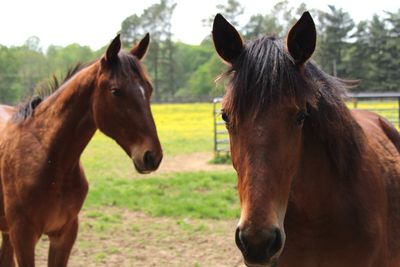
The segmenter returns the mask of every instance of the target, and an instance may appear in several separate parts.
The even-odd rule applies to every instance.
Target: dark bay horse
[[[230,136],[232,161],[238,175],[238,189],[241,205],[241,215],[235,238],[247,266],[316,267],[399,267],[400,261],[400,137],[396,129],[383,118],[376,114],[364,111],[350,111],[341,98],[351,83],[325,74],[310,60],[316,45],[316,29],[312,18],[307,11],[292,28],[284,40],[279,40],[272,37],[263,37],[244,44],[238,32],[220,14],[215,17],[212,34],[216,50],[222,59],[229,64],[229,70],[224,74],[230,78],[222,104],[223,114]]]
[[[128,52],[120,51],[121,45],[119,34],[111,43],[102,58],[84,67],[75,69],[58,89],[45,99],[34,98],[18,109],[6,106],[0,106],[0,174],[1,178],[0,219],[0,228],[2,232],[2,246],[0,256],[0,267],[14,266],[14,252],[19,267],[31,267],[35,265],[34,260],[35,244],[43,233],[49,236],[50,244],[48,259],[48,267],[61,267],[67,265],[69,255],[76,238],[78,230],[78,215],[88,191],[88,184],[80,163],[80,155],[97,129],[114,139],[133,161],[135,167],[141,174],[156,170],[162,158],[162,151],[150,107],[150,99],[152,88],[150,81],[140,62],[147,50],[149,42],[148,34]]]

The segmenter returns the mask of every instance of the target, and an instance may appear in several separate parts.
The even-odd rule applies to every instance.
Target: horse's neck
[[[91,110],[91,104],[92,94],[94,90],[98,64],[95,63],[90,66],[82,70],[73,77],[39,106],[35,114],[34,126],[39,134],[38,138],[40,138],[43,145],[47,151],[49,158],[48,160],[54,163],[60,163],[67,168],[76,165],[82,152],[94,134],[96,130]]]

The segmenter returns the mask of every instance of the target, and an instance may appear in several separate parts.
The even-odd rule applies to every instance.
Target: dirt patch
[[[180,155],[164,157],[164,158],[157,172],[185,172],[206,171],[224,171],[233,170],[232,164],[212,164],[208,163],[213,157],[213,153],[207,152],[198,152],[200,153],[195,153],[187,155]]]
[[[244,267],[241,255],[235,244],[234,237],[237,220],[185,219],[181,219],[166,217],[154,217],[138,212],[133,212],[126,209],[111,207],[103,207],[98,210],[83,210],[80,214],[80,228],[78,237],[72,251],[68,266],[75,267],[145,267],[153,266],[178,267]],[[196,153],[188,155],[181,155],[165,157],[158,171],[151,175],[157,175],[161,173],[208,171],[233,171],[232,165],[217,165],[208,163],[213,157],[213,153]],[[47,266],[48,244],[48,238],[44,236],[36,246],[36,266]],[[144,178],[144,175],[137,174],[137,178]]]
[[[96,226],[96,218],[89,218],[87,212],[81,212],[81,225],[79,235],[70,257],[69,266],[74,267],[88,267],[107,266],[112,267],[167,266],[198,267],[202,266],[223,267],[243,267],[242,258],[234,243],[234,232],[237,220],[213,220],[191,219],[156,218],[144,214],[116,208],[105,208],[100,211],[112,215],[119,214],[120,221],[110,225],[102,229]],[[36,261],[38,266],[47,266],[47,253],[48,243],[47,238],[43,238],[37,248],[37,257]]]

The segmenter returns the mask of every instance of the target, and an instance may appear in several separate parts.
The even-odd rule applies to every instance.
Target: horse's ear
[[[112,41],[108,47],[105,56],[105,61],[109,63],[116,61],[118,58],[118,54],[121,48],[121,44],[120,35],[119,33]]]
[[[144,57],[148,49],[150,38],[150,36],[148,32],[143,39],[130,50],[130,53],[135,56],[140,60]]]
[[[290,54],[294,60],[296,65],[301,65],[305,63],[312,55],[315,49],[316,45],[316,30],[314,22],[309,12],[304,12],[300,19],[296,23],[290,30],[286,39],[287,44],[287,48]]]
[[[213,40],[215,48],[220,57],[224,60],[229,63],[233,63],[234,60],[239,56],[243,49],[243,43],[242,39],[240,35],[237,31],[221,14],[217,14],[214,19],[212,33]]]

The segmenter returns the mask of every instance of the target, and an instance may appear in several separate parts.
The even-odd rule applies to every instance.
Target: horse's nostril
[[[241,236],[241,232],[239,228],[239,227],[236,228],[235,237],[235,242],[237,246],[241,251],[244,255],[246,252],[246,244],[244,242],[243,238]]]
[[[282,247],[283,243],[282,239],[282,235],[279,229],[276,228],[276,229],[271,232],[269,238],[267,238],[266,248],[267,254],[271,257],[275,255]]]
[[[144,155],[143,161],[146,168],[147,169],[155,169],[155,168],[157,165],[155,161],[155,158],[152,152],[150,151],[146,151]]]
[[[281,231],[277,228],[269,230],[265,230],[256,232],[243,231],[238,228],[236,229],[235,238],[236,244],[243,254],[243,255],[248,262],[259,263],[263,263],[267,262],[278,253],[281,249],[283,245],[283,239]]]

